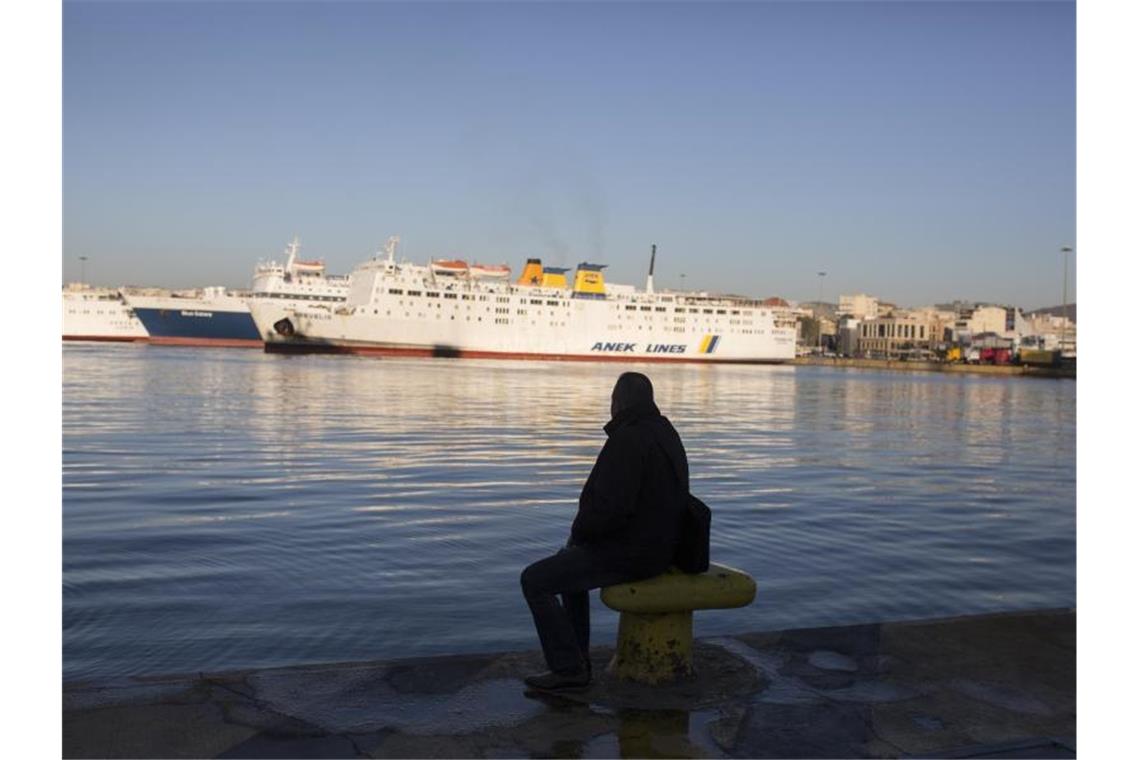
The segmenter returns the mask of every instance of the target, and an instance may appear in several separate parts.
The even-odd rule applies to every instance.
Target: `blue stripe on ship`
[[[214,311],[207,309],[175,309],[135,308],[134,312],[146,328],[151,337],[162,337],[208,339],[234,339],[259,340],[260,336],[251,315],[247,312]]]

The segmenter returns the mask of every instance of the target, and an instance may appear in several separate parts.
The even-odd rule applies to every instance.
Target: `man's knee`
[[[540,593],[539,573],[535,570],[538,563],[534,563],[524,568],[520,576],[520,583],[524,596],[531,596]]]
[[[523,570],[520,576],[520,583],[525,596],[530,597],[552,595],[559,593],[564,590],[562,586],[568,570],[563,559],[559,555],[555,554],[532,563]]]

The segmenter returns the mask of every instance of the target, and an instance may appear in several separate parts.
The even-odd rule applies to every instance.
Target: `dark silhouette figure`
[[[568,545],[557,553],[528,566],[521,575],[522,591],[531,610],[549,672],[524,679],[529,686],[547,689],[584,687],[590,682],[588,590],[651,577],[664,572],[674,560],[682,511],[688,494],[688,463],[680,437],[654,403],[652,385],[645,375],[630,372],[620,375],[612,392],[611,419],[604,427],[608,437],[582,490]]]

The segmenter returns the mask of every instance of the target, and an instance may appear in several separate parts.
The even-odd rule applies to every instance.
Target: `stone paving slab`
[[[63,745],[64,757],[758,757],[1075,757],[1076,745],[1076,611],[1051,610],[923,621],[768,632],[699,640],[693,653],[697,677],[671,687],[640,687],[600,678],[585,691],[560,695],[524,693],[523,676],[543,669],[539,652],[472,655],[64,684]],[[613,650],[593,649],[594,673],[601,673]]]

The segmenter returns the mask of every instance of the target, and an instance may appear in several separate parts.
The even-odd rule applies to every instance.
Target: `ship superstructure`
[[[582,261],[568,278],[568,269],[544,267],[539,259],[529,259],[514,283],[503,277],[501,264],[495,277],[477,277],[457,259],[420,265],[394,259],[398,238],[390,238],[384,252],[359,266],[351,273],[347,299],[341,304],[283,304],[263,299],[249,302],[257,330],[269,351],[334,352],[385,355],[581,360],[726,362],[782,362],[794,359],[795,319],[791,311],[747,298],[692,292],[655,291],[652,279],[653,259],[645,290],[604,281],[604,265]]]
[[[306,304],[330,304],[344,302],[348,289],[348,277],[326,275],[323,261],[305,261],[298,258],[300,242],[295,238],[287,247],[284,264],[273,261],[259,263],[255,268],[250,291],[233,292],[223,287],[209,287],[189,292],[160,295],[126,294],[127,302],[147,329],[150,342],[160,344],[229,347],[262,347],[263,343],[250,314],[249,303],[262,300],[287,306]]]
[[[63,290],[62,335],[63,340],[135,342],[147,340],[147,331],[124,300],[121,291],[114,289],[93,287],[82,283],[71,283]]]

